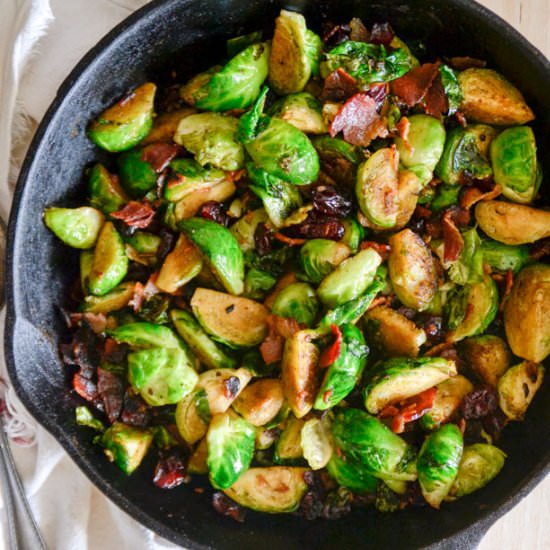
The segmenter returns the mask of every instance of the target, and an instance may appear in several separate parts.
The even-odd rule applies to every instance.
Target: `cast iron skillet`
[[[92,444],[89,430],[75,425],[73,405],[57,350],[58,340],[66,332],[57,306],[63,303],[71,281],[76,276],[77,256],[59,243],[45,228],[40,215],[45,205],[68,204],[84,195],[84,186],[79,183],[84,166],[101,155],[84,134],[87,122],[126,91],[149,77],[161,75],[163,67],[174,66],[184,78],[222,56],[225,38],[262,27],[270,28],[281,6],[304,12],[311,27],[319,24],[324,15],[343,22],[356,15],[368,22],[389,21],[403,38],[424,41],[431,60],[437,55],[469,55],[485,58],[519,86],[537,115],[536,129],[540,155],[547,175],[550,171],[548,137],[550,133],[550,63],[518,33],[491,12],[470,0],[333,0],[296,0],[286,3],[273,0],[158,0],[139,10],[104,38],[79,64],[64,83],[37,132],[21,172],[10,219],[7,258],[7,308],[5,349],[9,372],[19,397],[42,425],[54,435],[93,483],[130,515],[165,537],[189,548],[253,549],[259,546],[272,549],[391,548],[473,548],[491,524],[535,487],[550,469],[550,408],[545,403],[550,397],[549,385],[542,388],[525,421],[508,427],[500,444],[509,457],[501,474],[486,489],[436,511],[427,508],[386,515],[357,511],[341,520],[307,522],[295,516],[251,515],[243,525],[220,516],[211,507],[209,494],[195,494],[188,485],[168,492],[157,488],[151,482],[151,465],[146,464],[128,478]]]

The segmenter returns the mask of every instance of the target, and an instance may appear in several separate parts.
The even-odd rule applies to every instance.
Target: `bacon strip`
[[[356,79],[350,75],[342,68],[339,68],[326,77],[321,95],[321,101],[341,102],[346,100],[359,91]]]
[[[442,217],[442,226],[444,245],[444,258],[445,262],[452,262],[458,259],[464,247],[464,242],[463,237],[452,218],[452,213],[449,209]]]
[[[127,226],[143,229],[149,226],[152,221],[155,214],[155,211],[147,201],[142,202],[130,201],[119,211],[111,213],[111,217],[123,221]]]
[[[391,92],[399,98],[410,107],[412,107],[419,103],[425,96],[428,91],[439,74],[439,70],[440,62],[435,63],[427,63],[413,69],[401,77],[392,81],[390,85]]]
[[[108,371],[99,367],[97,370],[98,381],[97,386],[98,393],[102,400],[104,405],[105,411],[110,423],[112,423],[118,420],[122,408],[124,391],[123,384],[120,378]]]
[[[144,147],[142,151],[141,160],[149,163],[155,172],[159,173],[166,168],[171,160],[177,155],[179,148],[177,145],[168,143],[159,142],[157,143],[153,143]]]
[[[260,346],[260,352],[265,363],[269,365],[282,359],[284,347],[285,339],[289,338],[298,331],[300,330],[300,326],[294,318],[283,318],[273,314],[267,317],[268,334]]]
[[[462,209],[468,210],[477,203],[483,200],[484,201],[491,200],[497,197],[502,193],[502,189],[500,185],[496,185],[492,190],[485,192],[474,186],[468,187],[463,193],[460,199],[460,205]]]

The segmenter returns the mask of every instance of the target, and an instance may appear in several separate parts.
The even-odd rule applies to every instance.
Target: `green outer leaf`
[[[510,270],[515,273],[519,272],[522,268],[530,262],[530,258],[529,247],[525,245],[508,245],[489,239],[482,239],[481,244],[481,248],[483,255],[483,260],[493,269],[504,272]]]
[[[179,221],[178,228],[186,233],[204,255],[217,279],[230,294],[240,295],[244,289],[244,257],[236,239],[228,229],[212,221],[200,218],[193,218]]]
[[[207,426],[209,425],[212,418],[207,391],[203,388],[199,388],[194,395],[194,403],[198,416],[203,423]]]
[[[333,477],[338,484],[359,493],[375,493],[378,483],[377,478],[371,475],[366,469],[362,467],[360,463],[352,463],[343,460],[334,452],[327,466],[328,473]]]
[[[244,50],[248,47],[256,43],[261,41],[263,35],[262,31],[254,31],[254,32],[243,35],[238,36],[228,39],[226,44],[227,50],[227,55],[232,58]]]
[[[88,173],[88,191],[90,195],[90,204],[104,213],[109,214],[122,208],[129,199],[123,194],[122,190],[113,177],[102,164],[98,163],[92,167]]]
[[[327,239],[310,239],[300,248],[300,264],[308,280],[314,283],[319,283],[328,275],[344,260],[350,255],[350,249],[343,243]]]
[[[158,176],[157,172],[153,169],[150,163],[142,160],[142,149],[133,149],[120,155],[117,160],[119,171],[120,180],[123,187],[133,198],[141,198],[148,192],[156,187]]]
[[[442,84],[447,97],[449,106],[448,115],[454,114],[458,109],[463,100],[464,95],[456,74],[454,70],[443,63],[439,68]]]
[[[442,184],[437,187],[436,195],[431,202],[430,207],[432,211],[437,213],[449,207],[449,206],[458,205],[460,194],[463,188],[461,185],[456,185]]]
[[[314,290],[308,283],[298,282],[290,285],[281,290],[274,302],[271,309],[273,313],[282,317],[293,318],[299,323],[303,323],[310,327],[313,323],[319,310],[319,304]]]
[[[311,76],[319,76],[320,64],[322,55],[323,45],[322,39],[315,33],[307,28],[305,36],[305,52],[311,68]]]
[[[125,343],[136,349],[144,349],[156,347],[171,348],[180,348],[184,345],[181,341],[170,328],[160,325],[144,322],[135,322],[121,325],[114,329],[107,330],[107,334],[120,343]]]
[[[457,284],[461,285],[481,282],[484,276],[483,265],[483,253],[481,249],[481,241],[475,228],[471,228],[461,233],[464,241],[464,247],[458,259],[449,268],[448,273],[450,280]]]
[[[102,432],[105,430],[104,424],[98,419],[94,417],[87,406],[79,406],[75,408],[75,417],[77,425],[85,426],[97,431]]]

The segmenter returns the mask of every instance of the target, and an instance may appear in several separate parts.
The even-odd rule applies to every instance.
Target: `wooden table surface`
[[[512,510],[493,525],[481,542],[478,550],[550,550],[550,475],[525,499]],[[509,22],[525,36],[550,59],[550,0],[477,0],[482,4],[495,12]]]

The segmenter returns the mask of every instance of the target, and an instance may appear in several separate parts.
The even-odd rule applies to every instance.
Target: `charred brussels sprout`
[[[308,279],[314,283],[319,283],[339,265],[350,256],[350,248],[345,244],[326,239],[312,239],[303,245],[300,251],[300,263],[303,270]]]
[[[483,257],[483,261],[487,263],[494,270],[505,272],[511,270],[515,273],[519,272],[530,260],[529,251],[529,247],[520,245],[516,246],[503,244],[489,239],[483,239],[481,243],[481,249]]]
[[[88,128],[88,137],[98,146],[110,152],[119,152],[132,148],[145,138],[151,129],[153,123],[154,101],[156,90],[156,85],[152,83],[145,83],[114,105],[103,112]]]
[[[329,422],[326,417],[324,419],[312,418],[306,421],[301,430],[301,446],[303,450],[303,455],[312,470],[319,470],[325,467],[331,459],[333,452]]]
[[[230,488],[249,467],[253,456],[256,430],[250,423],[233,413],[229,412],[224,414],[215,415],[212,419],[207,435],[208,456],[207,461],[211,482],[214,487],[224,489]]]
[[[320,102],[311,94],[307,92],[302,92],[283,97],[272,106],[269,111],[270,115],[281,119],[291,124],[300,130],[305,133],[318,134],[326,134],[328,129],[323,119],[321,110],[322,106]]]
[[[244,164],[244,153],[242,145],[236,140],[236,134],[238,122],[235,118],[215,113],[199,113],[184,118],[180,123],[174,136],[174,141],[183,146],[194,155],[197,162],[203,166],[207,164],[225,170],[236,170],[242,168]]]
[[[105,431],[101,439],[101,442],[105,449],[105,453],[110,460],[115,462],[122,471],[127,474],[131,474],[140,464],[147,453],[153,441],[153,433],[149,430],[129,426],[119,422],[116,422]]]
[[[301,432],[306,420],[295,418],[292,414],[287,419],[278,441],[275,443],[274,462],[282,465],[286,464],[291,465],[301,462],[303,458],[303,450],[301,444]]]
[[[447,496],[447,500],[453,500],[469,494],[480,489],[489,483],[502,470],[506,458],[506,454],[498,448],[492,445],[481,443],[477,443],[464,448],[457,476]]]
[[[522,269],[516,279],[504,308],[504,321],[507,338],[513,352],[520,357],[535,362],[543,361],[550,353],[550,325],[547,320],[550,310],[550,266],[543,264],[535,264]]]
[[[130,281],[128,282],[122,283],[106,294],[102,296],[96,296],[90,295],[85,297],[82,309],[84,312],[99,313],[107,313],[119,310],[127,306],[130,301],[133,297],[135,292],[136,283]]]
[[[283,406],[284,400],[282,385],[279,379],[264,378],[248,385],[236,399],[233,404],[233,408],[246,420],[254,426],[263,426],[273,420],[279,413]]]
[[[99,210],[90,207],[70,208],[64,208],[52,207],[44,210],[43,216],[45,225],[60,239],[66,244],[74,248],[83,249],[88,249],[93,247],[97,240],[104,222],[104,216]]]
[[[252,377],[252,372],[246,368],[233,369],[226,368],[222,369],[211,369],[201,373],[197,387],[205,390],[208,398],[208,410],[213,415],[227,412],[229,408],[235,400],[246,387]]]
[[[271,309],[273,313],[282,317],[288,317],[293,318],[299,323],[303,323],[307,326],[311,326],[316,318],[319,308],[318,301],[314,290],[309,284],[297,282],[285,287],[278,295]]]
[[[340,138],[324,135],[312,137],[312,142],[319,156],[323,171],[338,184],[350,187],[355,186],[357,167],[363,159],[363,155],[358,147],[348,143]]]
[[[118,178],[109,173],[103,165],[98,163],[91,168],[88,174],[88,189],[90,196],[90,204],[100,210],[105,214],[109,214],[122,208],[129,200],[124,191],[118,182]]]
[[[455,424],[446,424],[431,435],[426,439],[419,453],[417,463],[418,478],[423,496],[430,505],[437,509],[448,494],[457,476],[463,451],[463,445],[462,434]]]
[[[341,328],[342,339],[338,355],[326,371],[313,407],[318,410],[324,410],[335,406],[351,392],[361,377],[366,364],[369,350],[362,334],[358,328],[350,324],[345,324]]]
[[[490,150],[495,182],[502,187],[502,194],[507,198],[515,202],[529,204],[535,199],[542,179],[537,162],[537,151],[534,133],[530,127],[524,126],[518,126],[505,130],[492,141]]]
[[[485,334],[485,335],[468,338],[462,341],[460,345],[460,353],[470,367],[480,379],[491,386],[496,387],[498,380],[506,371],[510,367],[511,354],[505,341],[501,338],[495,335]]]
[[[207,392],[202,388],[198,388],[181,400],[176,407],[175,416],[176,425],[179,433],[185,442],[192,445],[203,438],[206,434],[211,418],[211,414]]]
[[[232,58],[224,67],[217,71],[213,70],[203,73],[202,78],[198,81],[194,79],[181,90],[181,95],[199,109],[214,111],[225,111],[233,109],[241,109],[249,107],[259,95],[260,89],[268,73],[269,43],[257,43],[249,46]]]

